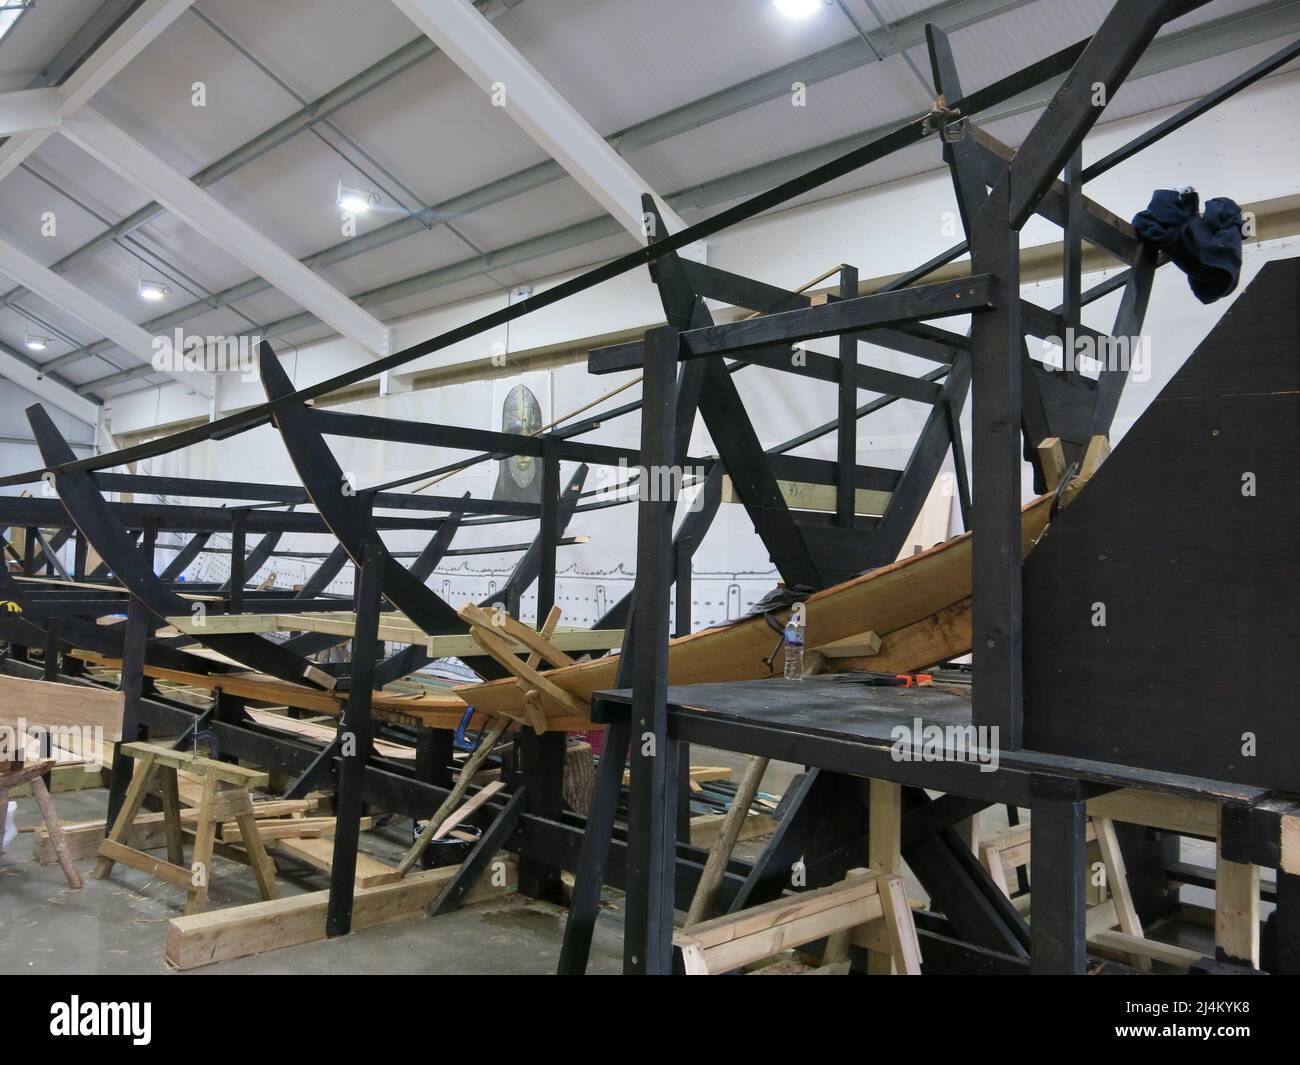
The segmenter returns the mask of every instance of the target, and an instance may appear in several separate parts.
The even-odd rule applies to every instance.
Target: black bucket
[[[461,865],[481,836],[481,829],[468,825],[459,825],[451,831],[471,838],[461,839],[450,833],[441,839],[430,841],[421,857],[421,868],[440,868]],[[425,822],[416,822],[413,835],[417,838]]]

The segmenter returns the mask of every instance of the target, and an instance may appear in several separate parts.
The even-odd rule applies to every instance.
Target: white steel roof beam
[[[25,286],[30,291],[58,307],[112,340],[136,359],[152,365],[156,351],[153,337],[144,329],[83,292],[71,283],[8,243],[0,241],[0,270]],[[191,390],[210,398],[212,390],[207,372],[161,371]]]
[[[98,405],[80,395],[74,390],[42,373],[40,368],[7,345],[0,343],[0,376],[31,393],[38,399],[62,410],[81,421],[93,426],[97,423],[99,409]]]
[[[56,89],[25,89],[0,95],[0,136],[10,136],[14,134],[50,128],[58,124],[60,117],[60,100]]]
[[[152,196],[160,205],[186,222],[213,243],[340,333],[380,357],[389,352],[390,332],[387,327],[261,233],[254,227],[89,106],[73,116],[66,116],[59,131],[105,165]]]
[[[654,191],[634,170],[543,77],[501,33],[466,0],[393,0],[396,6],[547,151],[631,234],[644,244],[647,240],[641,195]],[[685,224],[660,197],[655,196],[657,207],[671,233],[685,228]]]
[[[195,0],[145,0],[56,90],[62,116],[72,115],[193,4]],[[48,126],[17,133],[0,145],[0,181],[9,174],[47,139],[54,130]]]

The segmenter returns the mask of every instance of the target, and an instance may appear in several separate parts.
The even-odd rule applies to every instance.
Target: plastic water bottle
[[[783,644],[784,648],[784,678],[789,679],[802,679],[804,658],[805,630],[801,610],[795,610],[792,614],[784,630]]]

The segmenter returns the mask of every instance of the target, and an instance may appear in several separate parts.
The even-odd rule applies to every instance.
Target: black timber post
[[[1073,152],[1065,169],[1066,201],[1066,222],[1064,228],[1062,276],[1063,284],[1062,307],[1062,319],[1067,328],[1077,326],[1080,321],[1082,282],[1082,243],[1081,230],[1083,209],[1082,182],[1082,148],[1080,144]]]
[[[147,728],[141,722],[141,701],[143,693],[145,650],[152,626],[152,614],[140,599],[132,597],[129,604],[124,639],[121,672],[119,688],[124,695],[121,739],[114,746],[112,773],[105,823],[110,826],[115,822],[132,776],[134,761],[121,753],[121,743],[147,739]]]
[[[246,527],[247,511],[240,510],[233,513],[232,520],[229,593],[227,610],[231,613],[240,613],[243,608],[243,596],[246,579]]]
[[[1031,972],[1035,974],[1084,974],[1086,967],[1086,872],[1085,843],[1086,805],[1075,781],[1051,781],[1037,782],[1031,804],[1031,815],[1034,837],[1030,860],[1030,878],[1034,899],[1034,917],[1030,930]]]
[[[350,933],[364,778],[373,743],[371,724],[371,687],[377,648],[383,579],[384,553],[379,543],[366,541],[356,596],[357,609],[350,686],[347,704],[339,723],[341,765],[337,801],[337,816],[326,925],[327,937]]]
[[[1276,886],[1276,910],[1273,918],[1275,941],[1273,947],[1273,974],[1300,975],[1300,874],[1290,873],[1278,868]]]
[[[857,454],[857,338],[851,333],[839,337],[839,362],[837,464],[836,520],[841,528],[853,528],[855,521]],[[840,298],[853,299],[858,296],[858,271],[854,266],[842,265],[840,269]]]
[[[537,589],[537,627],[542,626],[555,601],[557,548],[559,535],[560,469],[558,454],[559,441],[549,434],[542,437],[542,456],[541,513],[539,535],[541,558]]]
[[[526,727],[516,732],[521,764],[519,777],[526,792],[526,806],[529,813],[557,821],[561,819],[563,811],[563,778],[566,744],[566,733],[552,729],[541,735]],[[518,893],[529,897],[560,904],[564,902],[563,887],[559,868],[525,852],[519,856]]]
[[[565,925],[557,975],[585,975],[599,907],[600,897],[612,844],[612,831],[618,808],[630,729],[629,716],[618,716],[608,726],[580,847],[568,917]],[[628,641],[633,630],[629,625],[620,662],[616,684],[621,687],[630,683],[632,657]]]
[[[1019,234],[1009,220],[1009,181],[1005,173],[977,214],[972,242],[972,271],[990,273],[999,279],[998,306],[975,316],[972,323],[973,537],[972,589],[973,595],[973,662],[979,681],[973,688],[973,717],[976,727],[996,727],[1002,750],[1019,750],[1022,744],[1022,605],[1020,537],[1021,473],[1021,347],[1023,343],[1019,295]]]
[[[1022,143],[977,214],[970,240],[972,273],[988,273],[998,278],[997,306],[974,317],[972,333],[974,458],[972,628],[975,675],[973,713],[976,726],[998,726],[1003,750],[1018,750],[1022,744],[1022,611],[1020,541],[1022,374],[1024,335],[1020,322],[1019,233],[1140,56],[1166,21],[1178,14],[1178,0],[1132,0],[1115,5],[1084,49],[1049,106]],[[1078,211],[1067,229],[1077,232]],[[1078,167],[1070,166],[1071,177],[1079,178]],[[1067,246],[1076,233],[1067,231]]]
[[[85,580],[88,543],[79,529],[74,529],[72,534],[73,542],[73,559],[72,580],[77,581]],[[64,657],[62,668],[65,674],[69,676],[82,676],[86,673],[83,660],[73,654],[69,654]]]
[[[453,782],[452,762],[454,755],[454,735],[452,729],[419,727],[416,734],[415,779],[449,789]]]
[[[79,529],[74,532],[74,552],[73,579],[80,581],[85,579],[87,575],[86,568],[88,553],[88,545],[84,535]]]
[[[43,679],[47,681],[56,681],[59,673],[59,657],[60,647],[59,622],[57,618],[51,618],[45,622],[45,635],[43,669]]]
[[[142,531],[140,542],[140,548],[150,573],[155,573],[156,548],[159,525],[157,520],[146,521]],[[140,687],[141,697],[152,695],[157,690],[153,678],[143,675]]]
[[[680,531],[672,546],[675,583],[673,635],[679,637],[690,634],[693,620],[693,556],[701,537],[683,536]],[[677,817],[677,837],[681,842],[690,843],[691,833],[690,776],[690,743],[677,743],[678,800]],[[705,486],[701,483],[699,490],[701,494],[696,499],[697,504],[704,505]],[[678,459],[685,457],[686,449],[679,437]]]
[[[681,536],[680,532],[673,545],[673,564],[675,580],[673,635],[677,638],[691,633],[693,616],[692,599],[693,554],[700,541],[695,537]],[[678,798],[677,803],[677,839],[689,845],[691,838],[690,743],[678,742],[677,749]],[[679,436],[678,455],[679,460],[686,456],[686,448]],[[704,486],[700,485],[696,503],[704,504]]]
[[[211,720],[230,725],[238,725],[245,720],[245,699],[231,695],[218,685],[213,691],[213,702],[211,710]],[[220,751],[219,760],[234,764],[238,764],[238,758],[232,752]]]
[[[454,734],[452,730],[441,728],[419,727],[416,732],[415,779],[449,790],[453,783]],[[433,848],[428,846],[421,856],[421,868],[430,868],[434,859]]]
[[[149,521],[143,526],[140,549],[151,571],[155,569],[156,545],[159,528],[157,521]]]
[[[677,638],[691,633],[693,618],[692,602],[693,592],[693,557],[698,541],[690,537],[679,538],[674,547],[675,591],[673,633]]]
[[[643,484],[638,502],[637,575],[633,612],[636,620],[631,707],[631,778],[629,794],[624,972],[631,974],[671,974],[672,964],[677,757],[667,734],[666,696],[672,529],[680,468],[675,461],[678,353],[679,331],[670,326],[647,331],[641,438]]]
[[[563,814],[563,782],[566,742],[565,733],[549,730],[540,736],[529,727],[517,732],[526,807],[530,813],[557,820]],[[537,582],[537,626],[541,627],[555,602],[557,549],[560,527],[560,484],[559,441],[547,435],[543,440],[539,541],[541,559]],[[563,888],[559,869],[523,853],[519,862],[518,882],[520,894],[557,903],[563,903]],[[523,590],[521,586],[515,593],[521,597]],[[518,602],[512,612],[518,614]]]

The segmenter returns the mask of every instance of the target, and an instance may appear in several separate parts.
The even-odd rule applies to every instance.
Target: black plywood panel
[[[1056,520],[1024,565],[1025,740],[1030,749],[1300,791],[1300,700],[1297,696],[1300,626],[1300,259],[1268,264],[1125,437],[1085,490]],[[1255,735],[1255,755],[1242,753],[1247,732]],[[1255,495],[1242,493],[1247,474],[1255,475]],[[1105,608],[1105,625],[1097,625],[1098,603]]]

